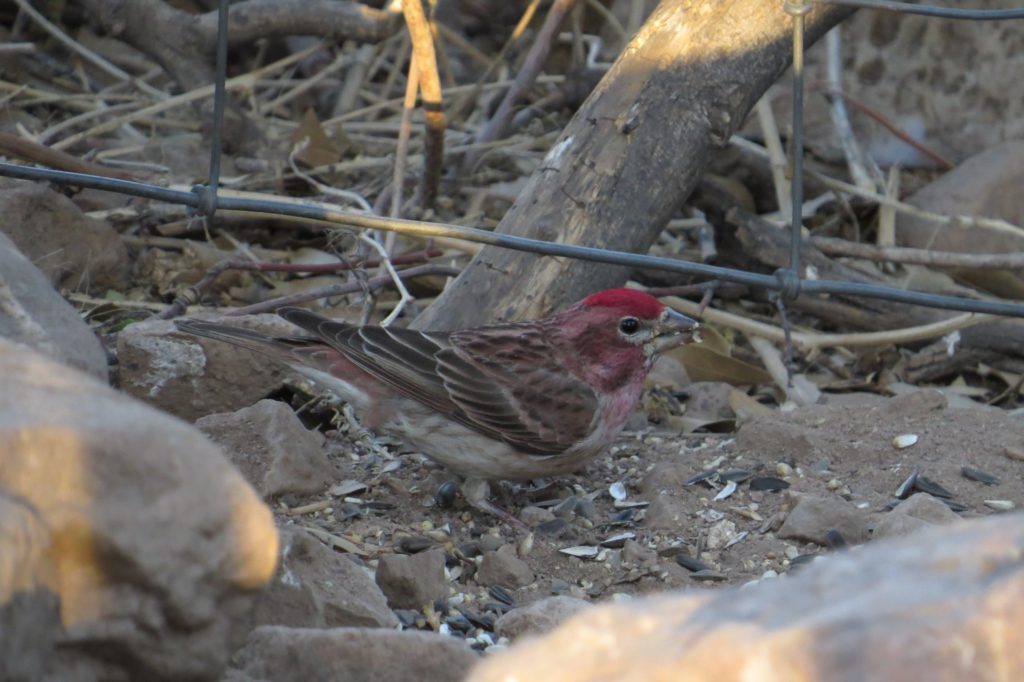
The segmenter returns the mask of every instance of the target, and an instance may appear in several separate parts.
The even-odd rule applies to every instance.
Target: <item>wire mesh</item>
[[[346,210],[328,203],[283,201],[224,195],[219,191],[228,37],[228,0],[219,0],[216,75],[209,175],[207,183],[195,186],[191,192],[115,178],[0,162],[0,175],[110,191],[189,207],[196,214],[211,220],[218,209],[303,218],[351,228],[389,231],[421,237],[443,236],[532,253],[676,273],[724,281],[777,292],[782,300],[790,300],[803,293],[872,298],[947,310],[1024,317],[1024,304],[1007,301],[970,299],[849,281],[808,279],[801,277],[800,254],[803,244],[801,218],[803,206],[803,51],[804,17],[815,3],[852,6],[878,10],[919,14],[938,18],[972,20],[1000,20],[1024,18],[1024,9],[994,10],[965,10],[879,0],[817,0],[781,2],[779,7],[793,17],[793,38],[792,201],[790,264],[771,275],[645,254],[638,254],[527,238],[475,228],[431,222],[387,218]]]

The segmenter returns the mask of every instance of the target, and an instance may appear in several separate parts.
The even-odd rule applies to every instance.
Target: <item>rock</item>
[[[800,495],[796,505],[788,514],[777,534],[781,539],[790,539],[827,546],[826,534],[833,530],[838,531],[847,543],[854,544],[864,542],[867,538],[867,525],[863,513],[850,503],[838,496],[823,497],[812,495]]]
[[[984,682],[1024,678],[1024,571],[1019,549],[1024,543],[1024,516],[1017,513],[923,532],[911,538],[871,543],[855,551],[830,554],[784,580],[767,580],[737,588],[655,596],[591,609],[575,616],[544,638],[528,640],[481,660],[466,682],[503,682],[507,680],[559,680],[565,682],[615,682],[680,679],[680,670],[691,680],[782,682],[810,682],[814,680],[970,680]]]
[[[644,527],[655,529],[663,529],[680,528],[685,522],[688,515],[688,511],[682,502],[667,495],[658,495],[651,500],[644,517]]]
[[[652,565],[658,562],[658,555],[656,551],[646,547],[634,540],[627,540],[624,544],[622,551],[622,560],[640,566]]]
[[[734,419],[736,415],[731,405],[730,397],[734,389],[729,383],[704,381],[691,384],[686,388],[687,398],[685,402],[686,410],[685,417],[712,421],[719,421]]]
[[[192,336],[178,331],[170,320],[148,320],[127,326],[118,336],[117,343],[121,390],[165,411],[190,421],[209,414],[229,412],[251,405],[280,388],[286,369],[259,353],[222,342]],[[231,318],[229,323],[277,335],[294,335],[295,328],[274,314]]]
[[[1024,223],[1024,204],[1018,190],[1024,179],[1024,140],[1007,140],[972,156],[955,168],[907,198],[907,203],[941,214],[1000,218],[1017,225]],[[896,218],[896,235],[899,245],[967,253],[1003,253],[1024,249],[1024,237],[1017,232],[978,225],[949,224],[941,225],[922,217],[903,214]]]
[[[737,533],[736,523],[728,519],[722,519],[712,524],[708,530],[707,539],[707,548],[711,550],[723,549],[728,543],[736,537]]]
[[[593,607],[589,602],[567,596],[552,596],[534,602],[526,606],[515,608],[501,616],[495,623],[495,634],[513,640],[525,635],[539,635],[547,633],[575,614]]]
[[[260,594],[250,620],[250,627],[265,625],[280,625],[292,627],[396,627],[399,621],[389,607],[385,596],[369,572],[345,556],[332,551],[302,528],[287,527],[281,530],[281,555],[277,572],[270,586]]]
[[[209,415],[196,421],[194,425],[226,452],[232,461],[265,498],[288,494],[307,494],[321,492],[335,477],[335,472],[328,462],[323,448],[325,439],[322,434],[305,428],[292,409],[283,403],[273,400],[262,400],[254,405],[230,413]]]
[[[696,471],[691,463],[662,462],[654,465],[640,481],[639,490],[643,496],[651,498],[667,491],[677,491],[685,487],[685,483]]]
[[[533,582],[534,576],[533,572],[526,563],[517,556],[516,548],[512,545],[504,545],[497,550],[484,553],[483,558],[477,573],[477,580],[482,584],[488,586],[498,585],[509,588],[515,589],[526,586]]]
[[[737,433],[736,440],[737,448],[744,451],[758,453],[763,460],[772,459],[789,462],[814,462],[823,449],[817,434],[803,425],[780,419],[776,413],[768,416],[756,418],[742,425]],[[805,408],[803,412],[811,412]]]
[[[419,610],[425,606],[447,599],[449,592],[448,584],[445,573],[445,554],[439,550],[431,550],[412,555],[393,554],[380,557],[375,577],[375,581],[386,596],[389,605],[397,610],[401,608]]]
[[[48,680],[209,679],[218,676],[241,635],[239,619],[251,608],[257,590],[273,576],[277,555],[277,534],[270,511],[219,450],[192,427],[126,397],[94,379],[10,343],[0,343],[0,487],[34,506],[50,533],[52,544],[45,555],[49,565],[36,572],[42,585],[59,596],[63,630],[47,663]]]
[[[942,411],[948,407],[948,401],[941,391],[933,389],[920,389],[897,396],[891,399],[885,404],[884,408],[889,416],[896,417],[905,417],[925,415],[931,412]]]
[[[529,527],[533,528],[547,522],[553,521],[556,517],[550,510],[534,506],[525,506],[520,512],[520,520]]]
[[[52,287],[44,274],[31,263],[4,234],[0,233],[0,311],[0,337],[23,344],[58,361],[85,372],[105,382],[108,375],[108,365],[105,352],[99,341],[75,309],[64,300]]]
[[[960,521],[960,517],[945,504],[938,499],[926,493],[916,493],[896,506],[892,511],[884,515],[875,526],[872,536],[876,538],[896,537],[908,535],[923,530]]]
[[[262,680],[280,682],[299,680],[306,682],[459,682],[479,657],[462,640],[426,632],[355,628],[338,628],[323,630],[264,626],[253,631],[246,644],[234,658],[230,679],[237,682]]]
[[[78,291],[99,288],[124,289],[129,269],[128,251],[117,232],[104,222],[87,217],[69,198],[52,190],[44,183],[23,183],[15,188],[0,190],[0,213],[5,217],[0,228],[33,264],[42,270],[53,285]]]
[[[38,511],[26,500],[8,495],[0,490],[0,571],[0,680],[26,682],[42,679],[48,662],[53,654],[54,643],[60,631],[59,599],[56,594],[45,586],[46,572],[53,570],[46,553],[51,544],[50,533]]]

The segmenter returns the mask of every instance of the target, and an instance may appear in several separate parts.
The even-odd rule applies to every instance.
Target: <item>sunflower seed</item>
[[[915,487],[919,473],[918,469],[914,469],[912,473],[900,484],[895,493],[895,498],[902,500],[910,496]]]
[[[622,481],[616,481],[610,486],[608,491],[611,497],[616,501],[624,501],[628,495],[625,485]]]
[[[635,539],[636,534],[632,532],[624,532],[612,536],[601,542],[600,545],[607,548],[622,548],[627,540]]]
[[[701,581],[723,581],[727,579],[727,576],[723,573],[713,570],[707,569],[705,570],[700,570],[695,572],[690,575],[690,579]]]
[[[515,602],[514,598],[507,589],[499,585],[494,585],[488,588],[488,594],[493,598],[505,605],[512,606]]]
[[[749,471],[736,469],[724,472],[720,474],[720,478],[726,481],[733,481],[737,483],[742,483],[753,477],[753,473]]]
[[[726,499],[730,496],[736,491],[737,487],[737,483],[734,481],[729,481],[726,485],[713,499],[715,501],[720,501]]]
[[[1015,508],[1015,503],[1010,500],[985,500],[984,504],[988,507],[996,511],[1009,511]]]
[[[996,476],[975,468],[967,466],[962,466],[961,471],[962,475],[967,478],[988,485],[994,485],[1000,482]]]
[[[680,553],[675,556],[675,561],[684,568],[692,572],[703,571],[708,571],[712,570],[710,567],[698,559],[692,557],[685,553]]]
[[[787,489],[791,486],[787,481],[776,477],[759,477],[750,480],[750,490],[761,491],[775,492]]]
[[[709,470],[703,471],[688,478],[684,483],[685,486],[690,486],[700,482],[707,481],[718,477],[718,471],[714,468]]]
[[[953,493],[940,484],[924,476],[918,476],[915,482],[915,489],[921,492],[927,493],[936,497],[950,499],[953,497]]]
[[[898,449],[904,449],[912,446],[918,442],[919,438],[916,434],[902,434],[895,437],[892,442],[894,447]]]
[[[597,546],[573,546],[558,550],[562,553],[579,558],[594,558],[598,555],[600,550]]]

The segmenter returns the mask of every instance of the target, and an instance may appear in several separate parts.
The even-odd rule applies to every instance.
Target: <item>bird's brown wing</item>
[[[277,312],[287,320],[317,335],[361,368],[404,395],[418,401],[483,434],[505,442],[522,451],[540,455],[557,455],[588,436],[598,404],[593,390],[558,367],[539,329],[508,325],[447,334],[371,326],[361,327],[328,319],[303,309],[285,308]]]

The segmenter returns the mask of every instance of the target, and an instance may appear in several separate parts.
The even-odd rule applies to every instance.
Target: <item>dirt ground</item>
[[[276,508],[280,524],[294,523],[328,532],[345,548],[350,540],[371,566],[380,554],[444,549],[459,609],[485,622],[510,608],[558,593],[596,601],[674,589],[703,589],[784,575],[829,547],[780,537],[779,526],[802,495],[819,497],[863,527],[867,537],[897,502],[897,491],[916,470],[917,488],[950,495],[947,502],[963,518],[999,513],[1024,499],[1023,425],[997,408],[953,409],[938,390],[922,390],[898,397],[858,394],[827,396],[828,404],[752,419],[733,433],[680,435],[652,424],[625,432],[613,449],[578,474],[529,486],[497,485],[494,501],[533,527],[529,533],[470,507],[458,496],[447,509],[439,506],[437,491],[451,476],[422,456],[382,446],[346,427],[329,434],[328,449],[342,482],[325,495],[287,500]],[[534,575],[524,586],[484,584],[476,578],[481,553],[511,544]],[[976,478],[992,477],[998,482],[986,483],[964,476],[963,466]],[[913,445],[897,448],[897,436],[907,441],[917,438]],[[835,540],[854,544],[863,538],[850,537]],[[740,481],[730,495],[728,479]],[[699,475],[713,470],[725,476]]]

